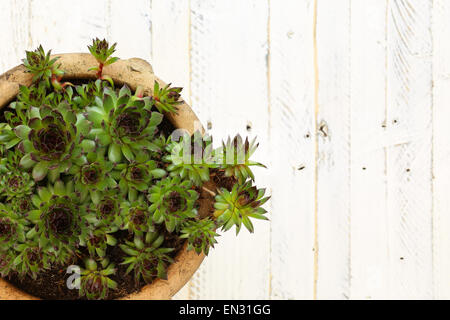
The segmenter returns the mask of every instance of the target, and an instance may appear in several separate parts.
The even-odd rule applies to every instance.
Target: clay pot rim
[[[197,255],[194,250],[188,251],[186,242],[182,249],[177,255],[167,271],[168,280],[157,279],[151,284],[144,286],[139,292],[128,295],[120,299],[136,300],[169,299],[186,284],[200,265],[204,258],[204,254]],[[126,60],[120,60],[112,65],[105,67],[104,74],[110,76],[117,85],[127,84],[133,91],[140,84],[148,94],[152,92],[154,81],[158,81],[162,85],[166,84],[154,75],[152,66],[143,59],[133,58]],[[82,53],[66,53],[53,55],[60,58],[57,63],[61,63],[61,69],[65,71],[63,79],[91,80],[95,78],[95,72],[87,70],[98,63],[90,54]],[[26,72],[24,65],[22,64],[0,75],[0,108],[4,107],[16,97],[19,92],[19,85],[25,85],[29,86],[32,82],[32,75]],[[191,134],[196,130],[204,131],[197,117],[188,104],[184,102],[178,106],[179,110],[177,114],[165,114],[176,128],[183,128]],[[0,300],[36,300],[40,299],[17,288],[6,280],[0,278]]]

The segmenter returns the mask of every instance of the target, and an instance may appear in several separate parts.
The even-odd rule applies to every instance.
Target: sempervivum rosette
[[[148,205],[144,199],[141,195],[136,201],[132,202],[123,202],[121,206],[122,206],[122,218],[123,223],[121,227],[123,229],[127,229],[131,233],[141,236],[145,232],[150,231],[154,229],[153,224],[152,214],[149,210]]]
[[[85,260],[85,269],[81,269],[81,277],[77,279],[80,290],[80,296],[86,296],[88,299],[93,300],[105,299],[108,293],[108,289],[114,289],[117,287],[117,283],[108,277],[116,273],[115,269],[114,264],[110,264],[106,258],[101,261],[101,268],[99,268],[97,264],[93,258],[89,258]]]
[[[25,241],[25,233],[27,230],[27,226],[28,222],[21,216],[13,211],[9,205],[5,205],[0,202],[0,251],[7,250],[12,247],[16,243]]]
[[[243,185],[235,185],[231,192],[224,188],[221,189],[219,194],[216,197],[215,210],[214,215],[217,219],[217,223],[221,226],[223,230],[228,231],[234,224],[236,227],[236,234],[238,234],[241,228],[242,224],[251,232],[253,232],[254,228],[250,218],[253,218],[263,220],[267,220],[267,218],[264,214],[268,211],[261,207],[264,203],[268,201],[270,197],[264,197],[265,189],[258,189],[254,186],[252,186],[252,182],[248,181]]]
[[[115,163],[120,162],[123,156],[129,161],[135,160],[135,153],[144,150],[154,150],[158,149],[152,140],[156,132],[157,127],[161,122],[163,117],[161,113],[149,111],[152,106],[150,97],[142,97],[142,93],[137,92],[134,96],[128,87],[124,86],[118,94],[109,88],[105,88],[104,92],[103,99],[99,98],[95,99],[95,106],[87,107],[86,118],[93,123],[93,128],[90,133],[89,137],[97,140],[101,146],[108,147],[108,156],[109,160]]]
[[[71,165],[71,158],[81,154],[82,146],[89,145],[89,141],[87,140],[81,143],[77,123],[81,128],[84,121],[77,122],[77,116],[66,103],[61,103],[56,110],[44,105],[39,108],[31,108],[28,123],[17,126],[14,131],[18,137],[22,140],[19,145],[19,149],[24,155],[20,162],[24,169],[33,167],[32,174],[34,180],[38,181],[43,180],[49,173],[50,180],[56,180],[60,173],[69,169]]]
[[[84,208],[79,205],[79,199],[74,192],[73,184],[72,180],[65,185],[62,181],[58,181],[53,185],[46,187],[40,187],[38,191],[38,195],[34,195],[32,200],[37,209],[31,211],[28,218],[36,224],[35,228],[29,232],[28,236],[32,237],[36,236],[39,240],[39,246],[55,253],[58,261],[65,262],[66,258],[76,251],[80,243],[79,239],[86,233],[86,224],[83,218],[83,214]]]
[[[19,165],[21,154],[17,151],[5,150],[6,158],[1,159],[3,160],[0,163],[0,172],[2,175],[0,179],[0,197],[6,197],[6,200],[9,201],[15,198],[20,198],[25,197],[33,192],[35,183],[31,178],[30,174],[21,170]]]
[[[14,246],[15,251],[16,249],[17,255],[14,261],[14,266],[18,273],[19,277],[23,279],[24,277],[28,275],[35,279],[41,271],[49,268],[55,257],[54,255],[48,252],[39,246],[39,242],[31,240],[27,240]]]
[[[182,181],[180,177],[175,177],[160,181],[149,190],[148,200],[152,203],[150,207],[150,211],[153,212],[153,221],[157,224],[164,222],[167,230],[172,232],[183,223],[186,219],[196,217],[197,211],[195,208],[195,202],[198,198],[198,193],[192,189],[192,183],[189,181]]]
[[[166,175],[166,170],[157,167],[156,161],[150,159],[148,153],[144,152],[139,152],[134,160],[130,162],[117,164],[115,167],[114,177],[119,181],[119,187],[123,195],[124,194],[128,194],[129,201],[135,201],[137,198],[138,192],[145,192],[147,189],[152,179],[160,179]]]
[[[93,204],[98,204],[102,197],[102,193],[106,191],[109,188],[114,188],[117,184],[115,180],[110,175],[110,173],[113,168],[113,164],[104,158],[105,151],[104,147],[94,151],[84,155],[83,155],[76,159],[73,166],[69,170],[70,174],[74,175],[75,181],[75,189],[80,192],[81,201],[87,200],[86,199],[89,194]]]

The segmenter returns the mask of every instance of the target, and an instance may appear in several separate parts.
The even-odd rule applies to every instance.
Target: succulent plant
[[[21,140],[22,139],[18,138],[14,132],[9,124],[5,123],[0,123],[0,146],[2,147],[0,151],[3,153],[7,150],[12,148],[18,144]]]
[[[164,87],[160,87],[160,85],[156,80],[154,84],[153,95],[153,99],[155,102],[155,106],[159,112],[164,113],[162,112],[177,113],[177,105],[183,101],[179,101],[181,94],[182,88],[178,87],[171,87],[171,84],[169,84]]]
[[[112,64],[119,59],[116,57],[110,57],[115,51],[117,45],[115,42],[111,47],[106,39],[101,40],[97,38],[93,40],[92,45],[88,46],[90,53],[92,54],[99,64],[98,66],[88,69],[91,71],[97,71],[97,78],[102,78],[103,68],[108,65]]]
[[[9,249],[7,250],[0,250],[0,276],[3,277],[8,277],[13,270],[14,268],[13,262],[16,257],[16,253],[13,249]]]
[[[216,226],[215,222],[209,218],[205,218],[201,220],[190,220],[184,223],[181,232],[180,238],[186,238],[188,241],[188,250],[195,250],[196,253],[199,254],[203,251],[205,255],[208,255],[210,247],[214,247],[217,241],[214,237],[220,236],[215,232]]]
[[[104,192],[102,198],[97,205],[94,205],[93,211],[95,212],[95,216],[97,221],[100,225],[112,228],[118,228],[122,223],[122,215],[121,217],[122,210],[118,198],[117,193],[113,190],[109,190],[111,191]]]
[[[114,280],[110,279],[110,276],[115,274],[116,270],[114,264],[110,264],[108,260],[104,259],[101,264],[100,270],[98,266],[94,259],[89,258],[85,260],[85,269],[81,269],[81,275],[79,279],[79,285],[80,289],[79,294],[81,297],[85,297],[90,300],[96,300],[105,299],[108,295],[110,289],[114,290],[117,288],[117,284]]]
[[[115,166],[115,172],[114,176],[119,183],[119,187],[123,195],[124,194],[128,194],[128,199],[134,202],[137,198],[138,192],[145,192],[150,184],[152,179],[160,179],[166,175],[166,170],[157,167],[157,163],[153,160],[151,160],[147,152],[139,152],[133,161],[125,163],[120,163]]]
[[[130,202],[127,201],[122,203],[121,207],[122,209],[122,229],[127,229],[131,233],[133,233],[137,235],[141,235],[148,231],[152,231],[154,229],[152,215],[147,204],[141,195],[136,201]]]
[[[206,161],[204,160],[213,157],[212,141],[208,139],[205,139],[197,133],[192,137],[185,135],[177,142],[169,138],[167,142],[166,150],[168,154],[163,157],[163,160],[170,163],[167,167],[167,171],[169,171],[171,176],[179,176],[183,179],[188,179],[193,182],[196,186],[200,186],[205,182],[210,180],[210,168],[215,166],[212,161]]]
[[[249,142],[248,138],[244,141],[239,134],[232,139],[228,138],[227,142],[223,144],[222,149],[216,151],[216,153],[222,153],[221,161],[219,163],[219,168],[224,171],[224,175],[227,177],[236,177],[241,185],[243,183],[249,178],[254,181],[255,177],[250,167],[255,166],[265,167],[263,164],[249,160],[250,158],[256,150],[259,144],[256,143],[256,138]]]
[[[91,229],[87,233],[83,242],[85,242],[91,257],[95,257],[96,255],[101,258],[105,258],[107,246],[115,246],[117,243],[117,239],[111,234],[118,230],[118,227],[100,226]]]
[[[269,220],[264,215],[267,211],[261,207],[270,197],[264,197],[265,189],[258,189],[252,185],[251,180],[242,185],[235,185],[231,192],[224,188],[221,189],[219,194],[215,198],[216,201],[214,205],[215,209],[214,215],[217,219],[218,226],[222,226],[223,230],[228,231],[234,224],[236,227],[236,234],[238,234],[242,224],[251,232],[253,232],[254,228],[250,218],[265,220]]]
[[[182,224],[186,219],[196,217],[197,215],[197,211],[195,207],[195,203],[198,198],[198,193],[194,190],[192,190],[192,184],[189,180],[183,181],[178,177],[175,177],[161,180],[149,190],[148,200],[152,203],[148,209],[153,213],[153,221],[157,224],[164,222],[167,230],[171,233]]]
[[[72,84],[68,82],[62,83],[60,82],[64,73],[63,71],[59,69],[61,65],[56,65],[57,58],[51,58],[51,50],[46,53],[41,45],[34,51],[26,51],[26,57],[23,62],[28,72],[33,73],[33,81],[39,83],[39,81],[43,81],[48,88],[52,84],[54,91],[61,91],[67,86]]]
[[[49,105],[53,105],[54,101],[52,94],[47,95],[47,88],[44,82],[40,82],[39,84],[30,86],[31,87],[24,86],[20,86],[19,89],[18,100],[13,102],[9,106],[9,108],[5,111],[4,115],[7,122],[12,128],[22,124],[26,124],[29,120],[28,115],[29,115],[28,110],[33,107],[37,108],[44,104]]]
[[[31,194],[33,191],[34,182],[30,176],[27,172],[23,172],[17,169],[6,173],[1,177],[0,184],[0,194],[6,196],[7,200],[10,200],[15,197],[22,197]]]
[[[18,252],[13,262],[14,269],[18,274],[20,278],[24,278],[26,275],[30,276],[35,280],[40,272],[44,270],[49,268],[54,259],[54,256],[39,246],[38,241],[30,240],[23,243],[20,243],[14,246],[14,249]]]
[[[117,94],[109,88],[105,88],[103,96],[103,100],[99,98],[95,99],[95,106],[87,107],[86,118],[93,123],[94,129],[91,130],[89,137],[96,139],[101,146],[108,147],[108,157],[111,162],[116,163],[121,162],[123,156],[129,161],[135,160],[135,154],[144,150],[156,150],[157,148],[152,142],[157,126],[161,123],[163,116],[157,112],[151,112],[151,102],[149,97],[143,98],[139,96],[139,90],[137,90],[137,95],[132,96],[129,88],[125,86]]]
[[[163,279],[167,279],[166,269],[167,265],[173,261],[171,257],[167,254],[173,251],[173,248],[164,248],[160,247],[164,241],[164,236],[159,234],[156,232],[149,232],[143,237],[135,237],[133,242],[128,241],[124,244],[120,245],[121,249],[129,256],[124,259],[123,264],[128,265],[126,273],[134,272],[134,277],[137,285],[142,278],[146,283],[151,283],[155,277]]]
[[[11,207],[0,202],[0,251],[8,250],[8,249],[12,248],[14,244],[25,241],[25,233],[27,229],[28,222],[21,216],[13,211]]]
[[[34,51],[26,51],[26,57],[23,61],[23,63],[27,69],[27,71],[33,74],[33,81],[37,81],[43,79],[51,79],[52,75],[56,73],[56,75],[60,76],[64,73],[57,69],[55,64],[58,58],[51,58],[51,50],[46,53],[41,45]]]
[[[39,239],[39,246],[50,251],[54,251],[58,261],[64,263],[68,257],[75,253],[79,245],[81,237],[86,234],[86,226],[87,222],[83,219],[83,207],[79,205],[79,199],[74,192],[73,181],[65,183],[59,180],[53,185],[49,185],[46,187],[39,187],[37,195],[33,195],[32,199],[33,203],[37,209],[30,211],[28,218],[37,225],[26,235],[29,237],[36,235]]]
[[[16,150],[14,151],[6,151],[6,158],[2,158],[2,161],[0,161],[0,172],[2,175],[0,179],[0,196],[6,197],[6,200],[9,201],[14,198],[26,196],[30,194],[34,191],[34,182],[31,178],[30,174],[19,169],[19,165],[21,154]]]
[[[92,105],[97,97],[101,99],[103,95],[103,91],[108,85],[108,83],[99,79],[93,82],[86,84],[79,85],[75,87],[75,94],[71,100],[72,100],[77,109],[82,110],[86,107]]]
[[[29,211],[30,211],[35,208],[34,207],[30,197],[29,196],[26,196],[22,197],[16,197],[11,200],[11,206],[13,211],[18,214],[24,217],[26,217]]]
[[[107,189],[115,188],[117,185],[116,181],[112,178],[110,174],[113,168],[113,164],[109,161],[105,159],[105,148],[100,148],[96,150],[93,150],[86,155],[82,155],[77,159],[69,170],[68,173],[73,175],[75,180],[75,190],[79,192],[81,201],[85,201],[89,194],[93,204],[98,204],[102,197],[102,193]]]
[[[52,181],[55,181],[61,172],[67,171],[71,165],[71,159],[75,157],[81,153],[82,148],[90,144],[90,141],[86,139],[80,141],[80,134],[87,130],[88,124],[82,119],[77,122],[77,117],[69,105],[63,103],[59,105],[57,110],[44,105],[39,108],[30,108],[30,118],[27,124],[16,126],[14,131],[21,141],[18,147],[24,155],[20,162],[21,166],[25,169],[33,167],[32,175],[35,181],[41,181],[49,174]]]

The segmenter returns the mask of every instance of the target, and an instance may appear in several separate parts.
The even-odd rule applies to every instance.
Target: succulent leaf
[[[243,224],[252,234],[254,231],[253,225],[250,218],[265,220],[269,220],[264,215],[267,211],[261,207],[264,203],[268,201],[270,197],[264,197],[265,189],[258,189],[252,185],[251,180],[242,185],[235,184],[231,192],[224,188],[221,189],[219,194],[215,198],[216,201],[214,205],[215,209],[214,215],[217,220],[218,225],[225,231],[229,230],[234,224],[236,227],[236,234],[238,234]]]
[[[181,232],[180,238],[184,238],[188,239],[188,250],[195,250],[196,253],[199,254],[203,251],[204,255],[208,255],[210,247],[214,247],[214,245],[218,241],[214,238],[220,235],[215,232],[216,226],[214,221],[209,218],[207,218],[200,220],[190,220],[184,223]]]
[[[167,279],[166,268],[168,264],[173,262],[173,259],[167,254],[173,251],[173,248],[164,248],[160,247],[164,239],[164,237],[155,232],[151,232],[146,234],[144,238],[136,237],[133,242],[128,241],[124,244],[120,245],[121,249],[129,256],[124,259],[123,264],[128,264],[127,274],[134,270],[134,277],[137,285],[142,278],[145,283],[150,283],[156,278]]]
[[[198,193],[192,189],[192,184],[189,180],[183,181],[178,177],[174,177],[161,180],[149,190],[148,199],[151,204],[149,209],[153,214],[153,219],[154,223],[159,224],[164,222],[167,230],[172,232],[180,227],[187,219],[197,217],[197,211],[195,207],[195,203],[198,198]]]
[[[117,288],[117,283],[108,277],[116,273],[115,265],[104,260],[102,264],[106,266],[100,269],[99,269],[96,262],[91,258],[85,259],[85,268],[81,272],[81,276],[79,279],[80,289],[79,293],[81,297],[85,297],[89,300],[96,300],[105,299],[108,295],[110,289],[113,290]]]

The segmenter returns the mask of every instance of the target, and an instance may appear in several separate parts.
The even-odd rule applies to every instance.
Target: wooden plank
[[[272,224],[271,259],[271,299],[313,299],[314,259],[314,177],[315,173],[314,154],[315,150],[314,101],[315,82],[313,60],[313,27],[314,7],[311,1],[293,1],[271,1],[270,10],[270,136],[271,164],[269,169],[272,173],[270,184],[272,191],[272,204],[270,208]]]
[[[348,298],[350,290],[350,225],[351,221],[350,212],[350,126],[351,122],[350,111],[350,1],[340,1],[329,0],[317,2],[317,28],[316,39],[317,43],[318,85],[318,102],[316,120],[318,145],[316,157],[317,163],[317,188],[316,192],[317,206],[317,219],[318,227],[317,231],[318,251],[316,297],[320,299],[333,298]]]
[[[432,1],[415,0],[389,1],[387,42],[388,56],[387,126],[393,137],[400,135],[407,138],[399,142],[392,138],[387,157],[389,242],[390,258],[390,287],[386,295],[393,298],[432,298],[432,177],[432,71],[431,56],[432,52],[431,25],[431,15]]]
[[[184,88],[182,94],[183,99],[190,103],[190,12],[188,0],[153,0],[151,4],[152,28],[152,55],[151,60],[155,73],[162,79],[167,82],[172,82],[174,86],[180,86]],[[172,299],[188,299],[190,291],[190,282],[185,287],[176,294]]]
[[[109,41],[118,43],[116,55],[124,59],[137,57],[150,61],[151,55],[151,0],[133,0],[132,3],[126,3],[122,0],[109,0],[107,4],[108,8],[108,16],[107,21]]]
[[[156,75],[168,83],[170,82],[175,86],[179,86],[184,88],[182,94],[183,98],[190,104],[190,15],[189,0],[152,0],[152,54],[151,61]]]
[[[32,46],[36,48],[39,44],[43,44],[45,50],[52,49],[54,53],[74,52],[87,52],[87,45],[91,43],[91,39],[97,37],[102,38],[108,36],[109,9],[109,1],[105,0],[94,1],[86,0],[77,1],[76,5],[62,5],[61,1],[57,0],[50,0],[48,1],[31,1],[31,16],[30,23]],[[121,21],[116,22],[121,24]]]
[[[434,194],[433,201],[433,269],[434,297],[440,299],[450,299],[450,235],[449,231],[450,221],[450,199],[449,195],[450,185],[450,145],[447,140],[450,135],[450,127],[447,122],[450,117],[449,103],[450,99],[449,81],[450,77],[450,46],[447,41],[450,33],[450,2],[443,0],[435,0],[433,4],[433,24],[432,29],[434,49],[433,56],[433,82],[434,86],[433,95],[433,175],[434,182],[433,187]]]
[[[30,36],[29,21],[29,1],[17,0],[0,1],[0,27],[2,31],[2,40],[3,44],[0,48],[0,73],[2,73],[21,63],[21,59],[25,58],[25,50],[29,49],[30,43],[29,34]]]
[[[385,143],[388,138],[389,134],[385,124],[386,108],[386,33],[387,1],[373,0],[353,1],[351,5],[351,230],[351,250],[350,254],[351,268],[351,298],[360,299],[380,299],[385,298],[389,288],[389,265],[388,218],[386,214],[387,204],[386,157]]]
[[[217,141],[235,133],[257,135],[262,142],[267,141],[268,119],[267,68],[266,64],[267,44],[268,2],[255,0],[209,1],[191,0],[191,59],[192,73],[191,77],[192,107]],[[270,223],[258,220],[255,224],[255,234],[251,235],[243,229],[238,239],[232,232],[223,235],[216,249],[212,251],[193,278],[191,299],[224,299],[243,298],[261,299],[269,297],[269,265]],[[265,185],[264,181],[268,181],[270,173],[268,170],[255,170],[258,184]],[[267,146],[263,143],[254,158],[263,162],[267,160]],[[252,132],[246,131],[249,124]]]

